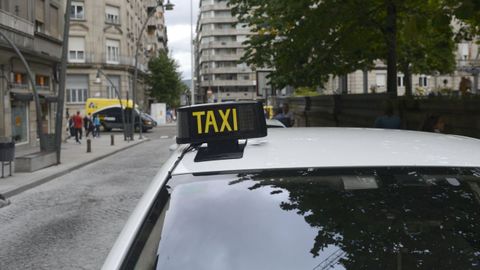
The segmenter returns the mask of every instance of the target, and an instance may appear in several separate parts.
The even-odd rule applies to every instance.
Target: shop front
[[[16,144],[25,144],[29,143],[29,100],[22,100],[16,99],[11,101],[11,110],[12,136]]]

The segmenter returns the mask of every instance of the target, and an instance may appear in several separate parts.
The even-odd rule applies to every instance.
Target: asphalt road
[[[177,131],[175,126],[157,128],[152,132],[146,134],[151,140],[61,177],[50,182],[10,198],[12,205],[0,209],[0,269],[100,269],[109,251],[130,214],[150,182],[170,153],[168,147],[174,143],[173,137]]]

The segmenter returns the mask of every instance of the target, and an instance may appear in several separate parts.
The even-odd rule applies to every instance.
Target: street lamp
[[[114,90],[118,98],[120,105],[122,116],[122,123],[123,127],[124,139],[126,142],[127,138],[126,131],[125,114],[121,98],[121,96],[118,90],[115,86],[114,84],[108,76],[99,69],[97,69],[97,73],[95,83],[99,84],[102,82],[100,76],[101,75],[103,75],[107,80],[110,84],[111,86]],[[128,103],[126,106],[128,107]]]
[[[166,5],[165,6],[165,10],[169,10],[167,11],[173,10],[174,6],[174,4],[172,4],[171,5],[170,0],[168,0]]]
[[[150,18],[154,16],[157,11],[156,8],[163,6],[163,0],[157,0],[157,6],[150,11],[137,37],[136,44],[135,56],[134,69],[134,76],[132,94],[133,98],[133,106],[131,114],[132,124],[132,131],[136,130],[135,129],[135,114],[134,116],[135,109],[135,105],[137,101],[136,92],[138,73],[138,61],[139,51],[141,43],[141,38]],[[139,139],[142,139],[142,135],[143,123],[141,116],[139,113]],[[170,4],[170,0],[168,0],[165,6],[165,10],[173,10],[174,4]]]

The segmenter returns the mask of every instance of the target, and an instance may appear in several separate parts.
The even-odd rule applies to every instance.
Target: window
[[[36,75],[36,77],[35,79],[37,88],[42,89],[49,89],[50,81],[50,80],[49,76],[41,75]]]
[[[13,79],[12,88],[16,88],[27,89],[28,87],[27,75],[24,73],[16,72],[14,73],[13,74]]]
[[[216,39],[214,40],[221,42],[235,42],[237,40],[236,36],[218,36],[214,38]]]
[[[35,31],[37,32],[44,33],[45,31],[45,26],[43,22],[36,20],[35,23]]]
[[[234,29],[235,27],[235,25],[234,24],[224,23],[218,23],[220,24],[215,24],[215,29]]]
[[[403,87],[405,86],[404,77],[403,75],[399,75],[398,77],[397,75],[397,83],[398,87]]]
[[[111,40],[107,39],[106,43],[107,59],[107,63],[114,64],[118,64],[119,62],[119,50],[120,42],[117,40]]]
[[[244,80],[250,80],[250,76],[247,74],[243,74],[242,76],[241,74],[241,79]]]
[[[84,63],[85,61],[85,38],[81,37],[70,37],[69,40],[69,62],[76,63]]]
[[[232,15],[230,10],[223,10],[219,11],[214,11],[214,17],[231,17]]]
[[[74,20],[81,20],[85,19],[84,8],[84,3],[82,2],[72,2],[71,7],[70,14],[70,18]]]
[[[386,85],[386,74],[376,74],[376,86],[379,87],[385,87]]]
[[[37,0],[35,3],[35,31],[42,33],[45,33],[45,1],[43,0]]]
[[[237,80],[237,74],[216,74],[215,77],[216,80]]]
[[[117,7],[110,6],[106,6],[106,22],[112,24],[120,24],[119,15],[119,8]]]
[[[118,96],[115,90],[116,89],[119,93],[121,92],[120,83],[120,76],[113,75],[109,75],[108,77],[110,80],[111,81],[106,80],[108,81],[107,88],[107,98],[112,99],[114,98],[118,98]],[[110,81],[112,82],[115,87],[115,89],[110,82]]]
[[[215,62],[216,67],[218,68],[222,68],[235,67],[237,66],[237,62],[235,61],[221,61],[219,62]]]
[[[428,77],[425,75],[421,75],[419,78],[419,86],[422,87],[428,87]]]
[[[233,48],[222,48],[220,49],[215,49],[215,53],[213,54],[218,55],[235,55],[237,53],[237,49]]]
[[[468,43],[461,43],[458,45],[460,56],[460,60],[468,60],[469,56],[469,48]]]
[[[52,5],[50,7],[50,14],[49,18],[50,22],[50,32],[51,36],[58,38],[59,32],[59,12],[58,8]]]
[[[67,75],[66,86],[66,102],[72,104],[76,104],[74,103],[80,104],[85,103],[88,97],[88,76],[86,75]]]

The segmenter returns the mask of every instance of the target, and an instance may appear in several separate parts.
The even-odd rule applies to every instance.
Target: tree
[[[151,96],[161,102],[167,103],[169,106],[178,107],[180,103],[180,95],[185,91],[185,86],[182,82],[180,73],[177,71],[179,67],[175,60],[170,57],[166,52],[161,51],[158,57],[151,60],[148,65],[151,74],[147,78],[147,82],[151,89],[150,94]]]
[[[406,91],[406,95],[412,95],[412,74],[433,74],[435,73],[444,74],[453,72],[456,64],[454,52],[455,48],[454,35],[453,29],[450,24],[452,15],[438,8],[438,3],[426,1],[422,4],[409,7],[410,13],[405,13],[399,21],[399,26],[400,30],[398,36],[398,68],[404,74]]]
[[[231,0],[232,10],[239,20],[248,24],[257,35],[253,35],[247,43],[245,59],[248,63],[261,67],[275,67],[271,80],[278,88],[289,84],[295,86],[321,86],[328,78],[329,74],[337,76],[344,75],[359,69],[371,69],[377,60],[386,61],[388,68],[387,90],[395,96],[397,92],[397,57],[401,62],[427,70],[440,70],[438,63],[452,63],[453,53],[445,54],[445,47],[436,48],[442,38],[453,39],[452,31],[441,32],[450,27],[451,14],[442,0],[347,0],[343,1],[331,0],[318,1],[310,0],[288,0],[284,1],[268,0]],[[422,30],[428,30],[429,35],[419,38],[415,45],[408,44],[410,35],[407,31],[412,24],[413,19],[413,25],[417,22],[428,23],[439,23],[439,25],[422,24]],[[404,51],[413,47],[415,55],[420,54],[422,59],[428,55],[429,60],[424,60],[421,66],[412,60],[409,53]],[[436,42],[431,41],[434,37]]]

